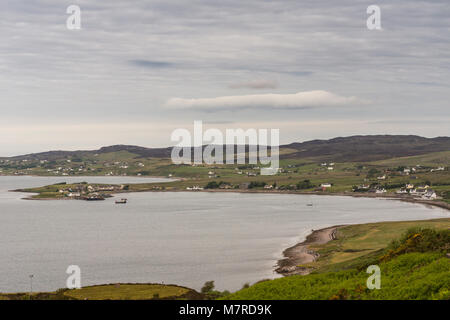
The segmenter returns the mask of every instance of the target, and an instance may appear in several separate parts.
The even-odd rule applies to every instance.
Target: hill
[[[371,136],[362,136],[340,137],[328,140],[315,140],[302,143],[294,143],[282,146],[293,151],[281,157],[284,158],[319,158],[323,160],[330,160],[342,162],[351,161],[371,161],[380,160],[398,157],[421,155],[429,153],[450,150],[450,137],[427,138],[411,135],[375,135]]]
[[[450,151],[450,137],[424,138],[424,137],[409,135],[369,135],[367,136],[360,136],[342,137],[326,140],[315,140],[299,143],[293,143],[280,146],[280,155],[281,159],[303,159],[330,160],[343,162],[348,161],[372,161],[388,159],[398,157],[421,155],[434,152]],[[48,160],[48,161],[77,158],[91,157],[95,155],[109,154],[114,160],[114,153],[125,152],[136,158],[170,158],[172,147],[162,148],[151,148],[129,145],[113,145],[94,150],[62,151],[52,151],[22,155],[0,159],[19,160]]]

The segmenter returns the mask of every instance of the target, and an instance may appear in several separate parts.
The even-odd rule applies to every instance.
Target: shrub
[[[388,252],[379,259],[385,261],[389,260],[396,256],[405,253],[416,252],[444,251],[448,252],[450,248],[450,230],[443,230],[437,231],[432,229],[422,228],[411,228],[398,240],[394,240],[388,248]]]

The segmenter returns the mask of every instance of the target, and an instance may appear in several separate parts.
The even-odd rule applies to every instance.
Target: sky
[[[173,145],[170,134],[177,128],[192,129],[194,120],[202,120],[205,128],[280,129],[280,143],[296,142],[362,134],[414,134],[428,137],[449,136],[450,66],[450,7],[447,0],[420,1],[416,0],[341,0],[293,1],[245,0],[167,0],[155,1],[133,0],[98,1],[54,0],[1,0],[0,8],[0,157],[51,150],[95,149],[106,145],[123,144],[157,147]],[[369,30],[366,25],[368,5],[378,5],[381,13],[381,30]],[[72,4],[81,8],[81,30],[71,30],[65,25],[69,15],[66,10]]]

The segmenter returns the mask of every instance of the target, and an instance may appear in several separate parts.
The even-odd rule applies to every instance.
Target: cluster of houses
[[[405,187],[400,189],[396,191],[396,194],[407,194],[413,196],[419,197],[424,200],[432,200],[437,199],[437,195],[435,191],[431,189],[429,185],[419,186],[416,187],[412,184],[406,184]]]
[[[100,164],[100,168],[110,168],[111,171],[107,172],[105,175],[109,176],[118,175],[126,175],[123,171],[133,167],[144,168],[145,164],[142,162],[137,162],[129,163],[121,161],[109,162],[101,162],[97,160],[86,160],[79,164],[80,160],[74,161],[70,159],[52,161],[45,159],[34,159],[12,160],[6,159],[4,160],[0,160],[0,166],[8,166],[9,169],[16,167],[17,170],[12,173],[16,175],[21,175],[30,174],[30,171],[37,169],[45,170],[47,174],[65,176],[77,175],[84,174],[88,172],[94,172],[98,170],[95,165]]]
[[[245,175],[249,176],[247,177],[253,176],[257,176],[257,172],[254,172],[248,171],[246,172],[245,173]],[[235,170],[236,174],[241,175],[243,175],[244,173],[244,172],[238,168],[235,168]],[[253,167],[252,169],[257,170],[261,169],[258,167]]]
[[[329,170],[334,170],[334,167],[335,163],[333,162],[328,163],[325,162],[320,164],[321,166],[322,167],[326,167],[328,171]]]
[[[353,188],[353,192],[366,192],[371,193],[382,194],[387,193],[387,190],[384,188],[380,186],[377,185],[373,186],[375,185],[361,184],[363,185],[359,185]]]
[[[124,189],[124,185],[119,186],[115,185],[91,185],[79,184],[77,185],[59,189],[58,191],[62,196],[71,198],[76,199],[92,199],[98,197],[98,198],[102,197],[103,199],[105,193],[108,193]]]
[[[409,175],[418,172],[427,172],[429,169],[429,172],[445,171],[445,167],[444,166],[440,166],[436,168],[425,168],[420,165],[416,165],[415,167],[408,168],[404,168],[402,172],[405,175]]]
[[[204,188],[197,185],[190,187],[186,187],[186,190],[191,191],[200,191],[204,189]]]

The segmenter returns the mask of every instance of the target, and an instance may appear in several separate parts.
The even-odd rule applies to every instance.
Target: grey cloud
[[[159,69],[160,68],[168,68],[176,66],[173,63],[161,61],[141,60],[130,60],[131,65],[132,64],[140,67],[153,68]]]
[[[361,99],[374,101],[374,108],[355,108],[350,112],[337,108],[283,112],[279,109],[265,108],[246,114],[238,108],[233,108],[233,118],[286,120],[307,113],[323,120],[350,117],[358,119],[402,118],[406,113],[410,118],[422,119],[424,112],[449,118],[450,46],[448,39],[450,8],[447,0],[376,0],[380,7],[383,31],[369,31],[366,27],[366,7],[372,3],[365,0],[320,1],[276,0],[227,0],[221,1],[199,0],[127,0],[106,1],[76,0],[82,11],[82,29],[75,32],[67,30],[65,26],[67,5],[57,0],[9,0],[0,2],[0,89],[0,105],[3,121],[20,123],[25,120],[37,122],[52,118],[55,123],[68,118],[84,123],[87,113],[102,122],[105,118],[131,122],[133,117],[140,119],[158,117],[158,122],[170,123],[179,118],[190,119],[198,115],[191,109],[173,111],[163,106],[172,97],[222,97],[230,94],[230,86],[245,82],[249,79],[275,79],[282,86],[269,88],[271,93],[283,95],[320,89],[347,97],[355,96]],[[432,127],[434,135],[448,134],[448,127],[444,124]],[[255,92],[251,85],[239,88],[239,94],[246,95]],[[336,129],[335,135],[344,135],[352,129]],[[394,126],[384,125],[386,133],[395,130]],[[410,125],[412,132],[419,126]]]
[[[273,80],[259,79],[261,80],[253,80],[249,81],[230,84],[229,87],[233,89],[249,88],[252,89],[274,89],[278,87],[279,86],[277,81]]]

